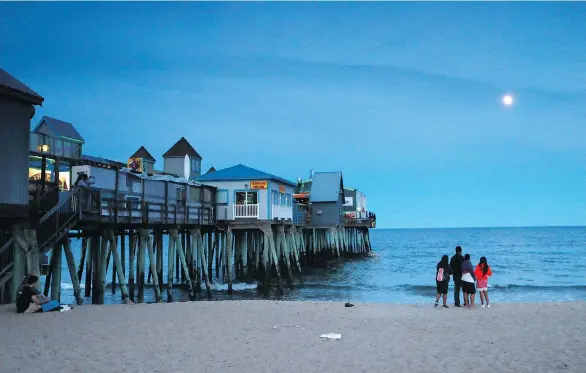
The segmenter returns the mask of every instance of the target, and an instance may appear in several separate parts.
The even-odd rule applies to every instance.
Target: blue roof
[[[221,181],[244,180],[275,180],[287,185],[296,186],[296,184],[283,178],[240,164],[238,165],[223,169],[203,175],[195,180],[203,182],[208,181]]]
[[[310,202],[335,202],[339,200],[341,190],[343,194],[343,181],[341,172],[317,172],[313,174],[310,196]]]

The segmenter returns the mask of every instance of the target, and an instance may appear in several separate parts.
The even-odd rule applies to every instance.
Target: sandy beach
[[[14,305],[0,307],[0,324],[3,328],[0,343],[0,372],[302,372],[403,372],[468,372],[477,370],[495,372],[584,372],[586,361],[586,302],[498,304],[489,309],[437,309],[427,306],[376,304],[357,304],[351,308],[345,308],[343,303],[332,303],[261,301],[224,301],[160,304],[83,306],[68,312],[26,315],[14,314]],[[342,340],[321,339],[320,335],[331,332],[340,333]]]

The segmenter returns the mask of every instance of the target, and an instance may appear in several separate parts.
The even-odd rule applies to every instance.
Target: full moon
[[[503,105],[508,106],[506,107],[512,106],[512,105],[514,101],[513,96],[509,94],[507,94],[502,97],[502,101]]]

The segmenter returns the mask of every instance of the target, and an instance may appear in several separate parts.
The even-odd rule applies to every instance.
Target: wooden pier
[[[200,175],[202,158],[183,137],[164,154],[165,170],[160,172],[154,170],[155,160],[143,146],[125,163],[82,155],[84,140],[72,124],[44,116],[31,133],[29,112],[44,99],[13,78],[3,80],[11,84],[0,88],[0,106],[19,117],[12,139],[3,136],[0,148],[7,163],[14,166],[13,175],[25,175],[25,153],[29,154],[29,177],[3,186],[0,203],[0,303],[13,302],[24,275],[46,276],[44,293],[57,300],[61,300],[62,262],[66,261],[76,301],[80,305],[86,297],[94,304],[104,303],[108,282],[113,293],[118,289],[122,302],[145,302],[146,283],[152,284],[153,298],[158,302],[173,302],[175,287],[186,288],[191,300],[200,297],[211,298],[213,283],[223,283],[232,294],[234,281],[258,282],[265,294],[274,288],[283,293],[283,283],[290,287],[295,285],[294,273],[303,273],[304,267],[322,264],[327,261],[367,254],[371,250],[369,228],[374,228],[375,221],[372,217],[349,220],[341,214],[344,196],[341,172],[325,174],[315,179],[312,187],[327,191],[333,198],[312,201],[293,198],[298,191],[295,184],[283,178],[241,165],[222,170],[210,169],[206,175]],[[71,239],[80,239],[80,255],[75,255]],[[95,181],[81,182],[83,175]],[[113,277],[107,278],[109,268]]]

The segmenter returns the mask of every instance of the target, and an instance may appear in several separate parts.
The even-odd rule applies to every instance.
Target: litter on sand
[[[341,334],[335,333],[326,333],[328,334],[323,334],[320,336],[321,338],[332,339],[341,339]]]

